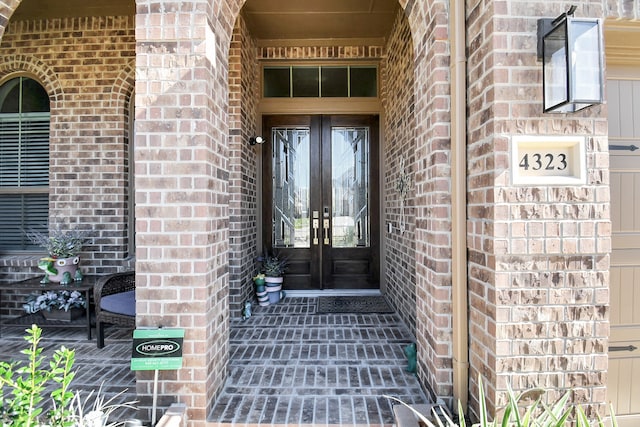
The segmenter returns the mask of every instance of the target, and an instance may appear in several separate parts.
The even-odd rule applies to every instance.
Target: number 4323
[[[520,159],[519,167],[525,170],[531,169],[535,171],[542,170],[550,171],[557,170],[561,171],[567,168],[567,157],[564,153],[557,154],[545,153],[547,154],[533,153],[531,154],[526,154]]]

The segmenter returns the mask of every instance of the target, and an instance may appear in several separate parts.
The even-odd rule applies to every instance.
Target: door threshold
[[[287,297],[310,297],[308,298],[327,296],[376,296],[383,295],[379,289],[346,289],[342,290],[338,289],[328,289],[326,290],[285,290]]]

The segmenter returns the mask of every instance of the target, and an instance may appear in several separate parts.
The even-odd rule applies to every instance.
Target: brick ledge
[[[4,255],[0,256],[0,267],[37,267],[39,260],[45,255],[43,254],[35,255],[31,254],[29,255]]]

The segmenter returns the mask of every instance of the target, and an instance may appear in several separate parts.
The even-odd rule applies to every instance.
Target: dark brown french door
[[[263,150],[263,197],[264,241],[267,247],[289,259],[289,268],[285,277],[286,289],[312,290],[323,289],[377,289],[379,285],[379,208],[378,185],[378,116],[355,116],[303,115],[297,116],[267,116],[263,117],[265,142]]]

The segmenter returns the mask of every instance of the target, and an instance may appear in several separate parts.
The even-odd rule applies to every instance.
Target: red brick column
[[[610,240],[607,145],[607,126],[604,107],[596,106],[575,114],[564,115],[542,114],[542,64],[536,59],[536,31],[538,17],[555,17],[566,11],[564,2],[547,0],[534,2],[467,1],[468,77],[468,227],[471,406],[477,410],[477,376],[483,375],[490,412],[505,402],[507,382],[517,391],[538,387],[549,388],[548,399],[554,400],[570,388],[576,400],[593,404],[595,410],[605,402],[608,326],[608,276]],[[516,135],[579,135],[587,138],[587,183],[580,186],[554,185],[513,185],[511,171],[519,165],[511,163],[510,155]],[[603,16],[599,4],[579,1],[576,16]]]
[[[450,121],[450,92],[447,2],[425,2],[414,3],[409,18],[413,39],[415,84],[414,88],[415,108],[415,194],[416,324],[416,335],[418,347],[419,368],[418,372],[421,382],[434,397],[450,398],[453,394],[452,357],[451,283],[451,212]]]
[[[228,269],[229,233],[227,79],[228,40],[231,29],[223,27],[218,19],[210,19],[199,3],[179,2],[174,4],[162,3],[163,10],[157,9],[157,3],[138,3],[136,21],[137,48],[136,97],[136,133],[137,305],[139,326],[160,326],[185,328],[184,366],[180,371],[162,373],[160,396],[176,397],[188,407],[190,426],[203,425],[214,397],[224,383],[229,354]],[[150,396],[151,386],[148,375],[140,374],[137,391]]]

